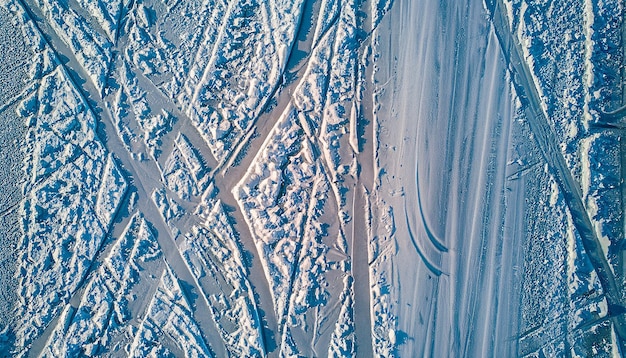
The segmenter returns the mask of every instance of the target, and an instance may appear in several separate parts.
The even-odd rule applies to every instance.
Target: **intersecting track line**
[[[181,109],[181,104],[174,100],[168,97],[147,77],[142,72],[137,70],[131,66],[130,70],[134,74],[142,89],[146,91],[150,105],[157,103],[164,110],[172,114],[177,119],[172,125],[170,129],[160,137],[162,144],[160,148],[162,152],[160,158],[165,156],[174,146],[175,140],[179,133],[185,134],[199,152],[206,163],[204,163],[214,167],[215,163],[205,161],[212,159],[216,160],[213,156],[211,149],[208,145],[199,129],[193,123],[189,117]],[[191,140],[190,136],[199,137],[201,141]],[[211,158],[206,158],[208,153]],[[214,176],[212,171],[209,176]],[[158,162],[157,157],[154,162]]]
[[[243,132],[242,139],[238,145],[232,150],[228,152],[215,168],[214,173],[223,172],[224,175],[239,156],[242,150],[248,146],[249,142],[252,137],[259,119],[267,110],[270,106],[274,97],[278,94],[280,94],[280,88],[284,85],[284,80],[277,80],[269,93],[262,102],[260,108],[250,122],[247,129]],[[293,37],[288,50],[288,54],[285,59],[280,70],[281,77],[285,75],[289,61],[291,57],[298,38],[300,34],[298,30],[297,30]],[[302,21],[304,9],[306,1],[302,1],[299,11],[297,28],[299,29]]]
[[[598,277],[608,304],[608,311],[620,341],[620,347],[626,339],[626,324],[623,313],[624,309],[619,288],[611,268],[604,254],[599,240],[583,201],[580,187],[572,175],[564,157],[557,145],[557,140],[546,114],[541,107],[541,100],[532,78],[531,71],[524,58],[520,43],[511,32],[508,26],[503,0],[485,0],[485,5],[490,14],[490,18],[507,64],[512,83],[523,106],[531,130],[554,179],[560,188],[573,220],[574,225],[580,236],[583,246]]]
[[[151,161],[137,163],[132,159],[114,130],[115,126],[106,107],[97,115],[85,92],[96,101],[102,100],[98,91],[85,73],[81,74],[86,80],[83,88],[78,85],[74,76],[82,77],[77,73],[74,75],[67,65],[74,64],[73,71],[84,72],[83,68],[79,65],[72,51],[65,46],[52,29],[47,30],[52,32],[46,36],[39,23],[46,27],[48,24],[34,16],[35,9],[28,6],[25,0],[18,0],[35,27],[56,57],[68,80],[78,93],[90,113],[104,125],[107,138],[106,142],[100,140],[110,153],[114,153],[117,158],[133,176],[130,184],[134,184],[139,198],[138,208],[156,229],[155,234],[164,254],[164,256],[175,271],[178,277],[186,283],[190,283],[195,291],[201,295],[202,291],[195,284],[191,273],[185,264],[176,243],[169,233],[167,226],[150,197],[152,191],[163,186],[159,181],[160,173],[155,163]],[[196,300],[194,319],[199,325],[205,334],[216,330],[216,324],[213,320],[210,309],[203,300]],[[218,356],[223,356],[226,352],[224,343],[214,335],[208,335],[204,338]],[[67,64],[60,61],[59,50],[69,60]],[[46,19],[42,15],[41,19]]]
[[[204,155],[202,159],[214,161],[208,164],[214,168],[208,174],[219,191],[217,195],[222,202],[230,207],[238,207],[238,203],[232,195],[232,188],[234,183],[229,182],[225,176],[227,170],[234,171],[231,176],[237,178],[242,177],[241,170],[245,170],[250,165],[239,165],[240,170],[229,166],[239,156],[238,152],[250,144],[253,134],[259,132],[259,126],[252,126],[236,149],[229,154],[226,159],[220,162],[212,155],[212,151],[203,136],[190,118],[184,111],[184,103],[168,97],[147,77],[141,71],[131,70],[143,87],[147,86],[152,89],[149,93],[150,98],[158,102],[178,118],[169,131],[161,139],[164,144],[162,148],[163,153],[167,153],[166,147],[173,144],[178,132],[200,138],[192,143],[202,153],[210,154],[210,158]],[[265,278],[265,274],[259,275],[253,270],[250,276],[257,279],[251,281],[256,283],[254,292],[261,297],[269,297],[264,286],[259,286],[257,282],[263,282],[269,289],[269,283]],[[240,225],[246,221],[238,210],[229,214],[236,216],[236,225],[241,237],[253,237],[249,233],[250,228],[246,225]],[[275,317],[270,315],[263,316],[264,322],[271,329],[276,327]],[[256,246],[248,247],[244,239],[241,243],[245,249],[257,252]],[[261,265],[256,254],[252,260],[254,266]],[[263,126],[270,133],[275,123],[273,122],[268,125]],[[272,98],[280,84],[279,82],[269,98]],[[264,114],[269,99],[260,113]],[[255,302],[257,308],[262,309],[260,302]],[[267,346],[267,338],[264,333],[264,340]],[[265,137],[268,133],[258,133]]]

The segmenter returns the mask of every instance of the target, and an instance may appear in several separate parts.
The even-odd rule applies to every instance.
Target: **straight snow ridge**
[[[493,26],[509,68],[512,83],[526,112],[529,125],[543,156],[548,164],[550,171],[562,192],[573,219],[574,226],[579,233],[585,250],[597,274],[606,298],[608,306],[608,315],[614,323],[616,332],[621,340],[626,339],[626,323],[621,313],[624,309],[619,290],[612,270],[603,252],[601,244],[590,219],[582,199],[581,189],[569,169],[563,155],[556,144],[557,140],[546,114],[542,109],[540,97],[532,79],[531,71],[523,56],[520,43],[509,30],[505,6],[501,0],[486,0],[485,5],[490,14]]]

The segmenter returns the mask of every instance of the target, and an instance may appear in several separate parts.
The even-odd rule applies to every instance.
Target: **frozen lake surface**
[[[273,1],[157,0],[0,0],[0,356],[26,357],[127,356],[224,357],[399,357],[570,356],[619,357],[626,354],[625,169],[626,90],[624,5],[622,1],[522,0],[317,0]]]

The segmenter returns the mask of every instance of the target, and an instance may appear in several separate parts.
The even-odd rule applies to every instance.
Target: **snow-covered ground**
[[[620,356],[626,347],[626,269],[624,263],[624,164],[625,92],[623,4],[619,1],[525,0],[303,0],[299,1],[137,0],[0,0],[0,315],[0,356],[346,357],[497,356]]]
[[[21,233],[19,229],[20,225],[19,204],[23,198],[20,188],[26,178],[21,168],[24,154],[20,147],[26,132],[26,124],[15,113],[20,93],[25,87],[29,57],[32,55],[24,39],[19,25],[6,8],[0,8],[0,53],[4,54],[0,66],[0,99],[2,103],[0,107],[0,170],[0,320],[0,330],[4,329],[10,324],[14,324],[11,312],[17,298],[16,292],[17,280],[15,276],[17,255],[16,246],[20,239]]]

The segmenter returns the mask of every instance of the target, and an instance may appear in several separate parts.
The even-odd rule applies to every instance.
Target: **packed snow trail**
[[[581,236],[584,247],[597,273],[608,301],[609,316],[616,316],[611,319],[616,323],[618,333],[621,340],[626,339],[626,323],[622,314],[625,307],[612,270],[609,265],[583,202],[580,186],[573,177],[557,145],[557,140],[541,106],[539,96],[535,87],[528,67],[523,59],[518,42],[512,38],[506,24],[507,20],[502,10],[504,6],[501,1],[495,1],[488,6],[492,14],[494,26],[504,53],[508,56],[507,60],[512,76],[512,81],[520,100],[526,111],[529,124],[544,157],[564,196],[573,218],[576,229]]]

